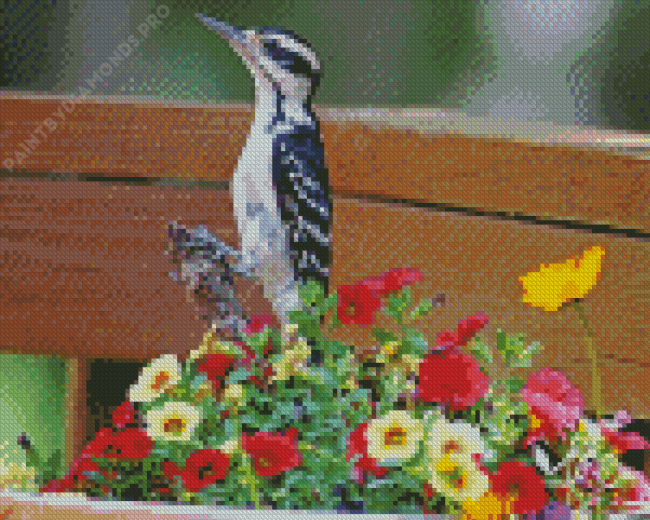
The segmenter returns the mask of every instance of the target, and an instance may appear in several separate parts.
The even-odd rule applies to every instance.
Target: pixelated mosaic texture
[[[220,214],[226,198],[177,188],[88,186],[72,193],[68,185],[41,188],[27,196],[24,184],[2,181],[8,197],[2,221],[12,221],[12,230],[2,237],[15,253],[3,260],[21,286],[3,299],[13,324],[3,330],[2,345],[14,344],[21,353],[44,348],[71,350],[93,357],[143,354],[143,344],[152,345],[146,354],[187,349],[187,336],[197,338],[202,328],[192,322],[194,309],[183,297],[183,292],[164,278],[169,268],[161,252],[164,245],[156,233],[160,219],[175,213],[189,224],[207,223],[222,238],[234,235],[230,217]],[[548,349],[543,365],[561,368],[579,386],[586,388],[579,325],[560,316],[544,316],[511,303],[517,299],[512,274],[534,269],[540,259],[553,263],[593,243],[591,234],[552,229],[407,209],[394,204],[371,204],[340,200],[335,208],[335,243],[348,245],[337,250],[338,284],[409,262],[428,274],[419,290],[423,296],[444,289],[449,296],[449,305],[426,326],[430,337],[480,308],[503,327],[514,327],[546,342]],[[574,67],[575,84],[559,109],[553,107],[554,94],[541,109],[537,103],[548,93],[541,79],[532,80],[533,68],[543,69],[540,56],[532,56],[530,69],[508,69],[511,82],[476,80],[496,90],[491,103],[467,103],[467,97],[445,92],[457,105],[498,116],[553,121],[557,115],[586,124],[612,123],[622,128],[648,130],[648,100],[644,40],[639,31],[647,12],[638,2],[628,2],[590,38],[601,54],[586,51]],[[639,266],[647,259],[647,245],[638,240],[607,236],[597,240],[606,246],[613,264],[586,305],[589,315],[607,315],[607,320],[594,323],[596,337],[602,346],[602,372],[612,406],[629,408],[638,418],[646,408],[648,360],[643,357],[648,314],[644,301],[649,281]],[[316,102],[331,104],[350,89],[345,102],[362,106],[366,103],[443,103],[427,88],[417,87],[438,76],[439,67],[417,67],[400,58],[386,68],[381,37],[368,52],[377,54],[376,77],[361,66],[358,78],[344,68],[334,86],[323,85]],[[211,67],[230,59],[233,73],[217,84],[209,77],[203,94],[185,74],[173,70],[179,61],[192,71],[193,58],[177,45],[151,41],[148,57],[167,65],[167,80],[150,87],[134,79],[156,76],[131,70],[133,78],[107,86],[106,93],[139,93],[205,100],[253,99],[250,81],[229,53],[214,58],[212,40],[197,34],[205,49],[204,58]],[[358,16],[339,6],[344,22],[331,15],[338,27],[357,16],[368,25],[359,48],[375,33],[391,33],[390,24],[379,30],[362,10]],[[195,32],[178,6],[168,41],[175,42]],[[248,20],[233,9],[231,18],[244,25],[261,25],[267,11],[251,9]],[[65,334],[71,313],[83,317],[84,339]],[[437,41],[440,32],[418,30],[407,23],[409,36]],[[384,70],[398,83],[396,94],[382,93]],[[290,6],[271,11],[283,25],[291,24]],[[31,74],[19,71],[3,89],[29,90],[15,81]],[[514,33],[509,35],[512,53],[528,52]],[[539,19],[522,11],[516,15],[537,27],[545,27]],[[102,4],[87,3],[88,20],[101,13]],[[413,9],[411,23],[423,23],[416,2],[404,3]],[[323,42],[336,50],[349,46],[332,36]],[[79,228],[79,214],[93,216],[91,228]],[[94,36],[101,50],[102,33],[89,27],[85,37]],[[449,65],[449,69],[458,74],[471,60]],[[333,70],[337,61],[351,63],[356,56],[330,58]],[[79,298],[76,286],[84,287],[93,297]],[[39,313],[45,309],[52,318],[45,335],[46,321]],[[539,90],[528,94],[520,89],[533,83]],[[506,30],[495,25],[497,45]],[[60,294],[77,305],[63,307]],[[493,19],[502,20],[508,15],[500,11]],[[349,30],[359,33],[361,20]],[[229,86],[233,75],[241,86]],[[435,59],[450,45],[444,42]],[[509,54],[496,55],[508,64]],[[626,37],[614,33],[616,24]],[[599,85],[600,99],[592,93]],[[164,55],[161,48],[176,49]],[[604,16],[596,10],[589,17]],[[55,221],[58,231],[48,230]],[[574,103],[572,116],[566,107]]]

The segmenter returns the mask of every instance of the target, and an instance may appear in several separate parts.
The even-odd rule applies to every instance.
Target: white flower
[[[145,367],[142,374],[135,385],[131,385],[129,395],[131,402],[152,402],[157,398],[166,390],[175,386],[181,378],[181,372],[182,368],[174,354],[166,354],[152,361],[151,366]]]
[[[413,418],[410,412],[393,410],[381,417],[370,421],[367,430],[367,436],[368,442],[367,447],[368,455],[382,463],[400,460],[404,461],[412,457],[418,451],[418,445],[424,434],[424,429],[422,421]]]
[[[147,432],[150,437],[167,441],[189,441],[193,432],[201,420],[201,414],[200,409],[192,406],[184,402],[165,402],[163,409],[153,409],[148,412],[146,416]]]
[[[479,469],[475,459],[476,454],[489,455],[478,430],[466,423],[450,423],[444,417],[440,416],[430,429],[427,440],[429,469],[432,475],[431,486],[441,494],[459,502],[463,502],[467,500],[478,501],[489,489],[489,477]]]

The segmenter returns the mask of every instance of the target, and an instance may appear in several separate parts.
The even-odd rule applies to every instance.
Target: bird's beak
[[[216,18],[208,17],[200,13],[195,14],[199,20],[207,27],[218,32],[223,37],[228,41],[231,48],[247,61],[251,60],[252,54],[248,48],[251,43],[245,31],[240,27],[234,26],[230,26]]]

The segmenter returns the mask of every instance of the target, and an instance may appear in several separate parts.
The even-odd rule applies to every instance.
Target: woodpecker
[[[301,307],[297,286],[310,279],[320,282],[326,297],[329,291],[331,201],[328,175],[319,124],[311,107],[311,98],[321,76],[321,65],[309,43],[291,31],[270,27],[248,30],[226,24],[218,19],[196,14],[206,27],[219,33],[242,59],[255,81],[255,112],[253,124],[237,165],[231,185],[234,215],[241,243],[241,271],[250,273],[263,283],[264,296],[270,301],[284,331],[289,322],[288,313]]]

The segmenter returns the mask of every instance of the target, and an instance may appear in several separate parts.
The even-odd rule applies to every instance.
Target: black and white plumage
[[[265,296],[272,304],[281,324],[288,325],[288,312],[300,308],[297,286],[310,278],[322,284],[326,295],[329,289],[330,247],[330,220],[332,212],[328,175],[318,121],[311,110],[311,96],[320,79],[320,63],[307,42],[290,31],[267,27],[251,31],[229,25],[199,13],[198,18],[209,28],[221,34],[241,57],[255,79],[256,99],[254,121],[237,166],[231,186],[234,214],[241,241],[242,263],[263,283]]]

